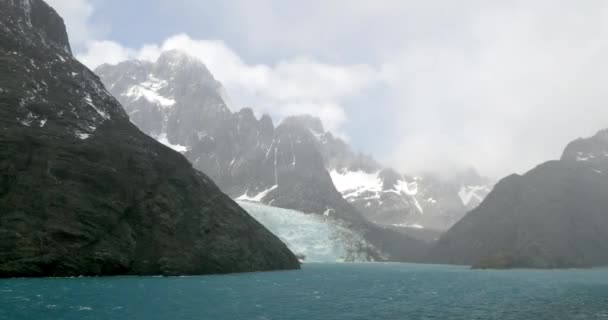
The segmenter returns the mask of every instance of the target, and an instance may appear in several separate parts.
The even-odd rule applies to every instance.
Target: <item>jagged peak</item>
[[[561,159],[562,161],[566,161],[570,160],[580,162],[586,162],[590,160],[599,160],[608,157],[608,129],[604,129],[599,131],[591,137],[585,138],[579,138],[569,143],[564,150]]]
[[[157,60],[155,64],[161,65],[165,65],[170,66],[174,68],[181,67],[204,69],[208,73],[211,75],[211,73],[203,62],[198,58],[186,52],[181,50],[173,49],[174,50],[163,51]]]

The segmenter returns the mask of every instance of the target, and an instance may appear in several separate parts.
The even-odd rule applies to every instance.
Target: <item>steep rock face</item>
[[[522,267],[543,268],[608,266],[608,131],[602,131],[591,138],[577,140],[569,144],[560,160],[544,163],[522,176],[513,175],[501,180],[480,206],[471,212],[444,235],[433,250],[430,258],[436,262],[471,265],[481,268],[509,268]]]
[[[118,102],[109,94],[96,76],[72,57],[62,19],[41,0],[0,0],[0,138],[0,277],[101,275],[202,274],[298,268],[298,261],[282,242],[253,219],[227,196],[223,194],[207,176],[194,170],[183,156],[148,137],[134,126]]]
[[[147,133],[184,154],[192,163],[194,167],[211,176],[223,191],[238,200],[257,202],[308,213],[325,215],[340,219],[350,228],[379,243],[378,248],[389,247],[391,259],[419,256],[422,249],[418,242],[397,232],[370,224],[342,196],[336,189],[329,173],[326,169],[326,162],[318,143],[316,133],[309,129],[309,120],[320,125],[320,120],[307,117],[293,117],[285,119],[276,129],[269,115],[256,118],[251,108],[232,113],[222,101],[223,90],[201,62],[195,61],[180,52],[164,52],[155,63],[136,61],[128,61],[115,66],[105,65],[96,70],[106,85],[123,103],[133,122]],[[178,81],[184,72],[192,73],[190,81]],[[141,87],[150,88],[148,94],[139,94]],[[198,99],[190,99],[190,95],[196,95]],[[403,245],[392,245],[393,240]],[[156,85],[149,85],[151,78]],[[176,65],[189,66],[181,68]]]

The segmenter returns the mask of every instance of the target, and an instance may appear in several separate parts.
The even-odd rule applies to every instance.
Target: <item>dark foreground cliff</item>
[[[194,169],[183,156],[148,137],[131,124],[120,104],[109,94],[94,74],[73,58],[62,19],[41,0],[0,0],[0,277],[35,276],[200,274],[256,271],[299,268],[298,261],[285,245],[221,192],[209,178]]]

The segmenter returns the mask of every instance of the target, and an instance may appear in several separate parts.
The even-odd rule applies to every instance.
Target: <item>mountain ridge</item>
[[[194,91],[200,91],[203,98],[195,100],[186,95],[176,94],[187,85],[174,79],[176,75],[165,70],[172,56],[178,53],[163,52],[156,62],[127,61],[114,66],[104,65],[95,70],[128,110],[134,123],[152,136],[184,153],[195,167],[209,175],[228,195],[241,200],[252,200],[316,214],[345,211],[338,208],[334,187],[319,188],[324,191],[315,195],[316,190],[307,189],[307,197],[293,197],[293,185],[286,183],[278,184],[278,180],[291,181],[294,185],[300,182],[292,175],[308,170],[299,180],[313,177],[322,185],[337,184],[342,175],[376,175],[367,180],[370,184],[357,187],[372,189],[374,201],[362,192],[362,198],[348,197],[352,190],[339,188],[339,193],[367,219],[381,225],[392,227],[419,225],[432,229],[445,230],[464,215],[466,211],[476,206],[491,188],[491,182],[478,176],[472,185],[444,181],[430,176],[415,180],[383,166],[370,156],[356,152],[344,141],[325,130],[320,119],[309,115],[288,116],[275,127],[271,117],[265,114],[258,119],[249,107],[232,113],[222,98],[222,88],[205,67],[199,78],[212,79],[205,83],[195,82],[187,87]],[[134,88],[140,87],[151,74],[165,84],[156,93],[177,104],[163,108],[161,101],[131,94]],[[420,186],[420,194],[397,191],[389,195],[393,187],[384,182],[384,176],[403,185]],[[320,154],[322,164],[316,159],[309,159],[312,165],[304,166],[296,158],[305,158],[312,154]],[[205,65],[200,61],[194,61],[195,66]],[[352,214],[348,219],[358,219],[357,214]],[[330,172],[329,181],[323,171]],[[421,207],[427,212],[426,216],[421,214]],[[423,199],[419,195],[431,193]],[[288,186],[292,191],[283,192]]]
[[[374,234],[375,241],[388,245],[381,234],[391,237],[401,237],[401,241],[416,243],[412,245],[404,245],[402,249],[391,247],[394,255],[403,259],[413,245],[417,257],[420,253],[417,241],[392,230],[371,224],[354,208],[349,204],[335,188],[331,176],[325,166],[325,160],[318,146],[317,136],[306,126],[302,124],[299,117],[287,117],[276,128],[270,116],[264,115],[258,118],[251,109],[246,108],[232,113],[222,100],[220,88],[214,78],[206,73],[197,78],[214,79],[207,82],[196,81],[186,83],[179,81],[167,64],[166,52],[156,63],[125,62],[117,66],[104,66],[95,70],[106,84],[121,101],[131,116],[131,120],[152,136],[167,138],[165,143],[181,151],[192,163],[194,167],[209,175],[221,189],[235,199],[253,201],[308,213],[330,215],[343,221],[352,228],[358,229],[364,235]],[[156,100],[130,94],[136,88],[146,84],[149,78],[155,78],[164,85],[157,86],[154,93],[162,95],[162,99]],[[163,99],[176,101],[167,108],[162,105]],[[188,88],[188,95],[178,95],[184,88]],[[201,95],[201,99],[191,99],[191,95]]]
[[[608,236],[605,231],[608,227],[608,152],[608,135],[606,130],[602,130],[592,137],[578,139],[567,145],[561,158],[543,163],[523,175],[511,175],[501,180],[480,206],[468,214],[442,237],[431,251],[430,258],[434,262],[471,265],[480,268],[562,268],[603,266],[608,265]]]

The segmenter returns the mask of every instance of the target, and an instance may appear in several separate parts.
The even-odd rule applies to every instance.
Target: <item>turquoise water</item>
[[[269,319],[324,319],[511,319],[608,319],[608,269],[553,271],[473,271],[459,267],[397,264],[310,264],[299,271],[196,277],[166,278],[138,278],[134,277],[55,279],[28,279],[0,280],[0,319],[79,319],[165,319],[169,320],[192,319],[236,320]]]

